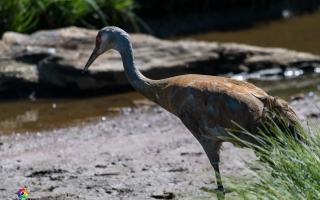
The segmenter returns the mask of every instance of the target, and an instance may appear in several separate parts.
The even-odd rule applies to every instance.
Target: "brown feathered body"
[[[155,93],[155,102],[168,111],[180,118],[183,123],[192,133],[218,142],[229,141],[234,143],[235,141],[228,133],[225,129],[230,129],[239,130],[239,125],[254,135],[258,134],[260,128],[262,128],[262,123],[268,122],[270,116],[278,115],[283,118],[286,123],[291,125],[300,124],[299,120],[294,112],[284,100],[270,96],[262,90],[250,83],[228,78],[215,76],[197,75],[184,75],[156,81],[153,85]],[[246,134],[236,132],[232,132],[239,138],[248,142],[255,143],[253,139]],[[243,146],[240,141],[238,145]]]

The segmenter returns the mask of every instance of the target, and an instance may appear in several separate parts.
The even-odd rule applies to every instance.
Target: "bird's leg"
[[[219,169],[220,157],[220,150],[222,143],[219,141],[214,141],[203,137],[200,139],[201,138],[198,139],[205,151],[209,159],[211,164],[215,171],[216,178],[218,189],[219,191],[223,192],[224,195],[225,193],[221,177]]]
[[[199,142],[203,148],[206,154],[209,159],[211,164],[215,171],[216,178],[218,189],[224,195],[225,193],[219,169],[220,155],[220,150],[222,143],[221,141],[213,140],[206,137],[204,137],[199,134],[193,134],[195,137]]]
[[[223,192],[224,194],[224,188],[223,186],[221,177],[219,169],[219,162],[215,163],[211,163],[211,164],[213,167],[215,171],[216,178],[218,189],[218,190]]]
[[[220,148],[221,144],[217,147],[212,148],[209,154],[207,153],[208,156],[211,164],[215,171],[216,180],[217,182],[218,190],[224,194],[225,194],[224,187],[222,181],[220,172],[219,168],[220,158]]]
[[[215,171],[216,179],[218,187],[218,191],[217,196],[218,200],[224,200],[225,198],[225,191],[223,186],[221,177],[219,169],[219,162],[213,163],[211,161],[211,164],[213,167]]]

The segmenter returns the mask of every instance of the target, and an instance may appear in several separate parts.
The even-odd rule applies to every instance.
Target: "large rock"
[[[0,43],[0,97],[23,97],[31,95],[44,96],[65,96],[117,92],[121,90],[131,88],[124,73],[120,56],[117,51],[111,51],[99,57],[85,74],[81,72],[94,47],[97,31],[73,27],[54,30],[41,31],[28,35],[11,32],[5,33]],[[161,40],[148,35],[138,34],[131,35],[134,50],[135,62],[139,70],[148,77],[158,79],[189,73],[198,73],[215,75],[222,74],[246,74],[267,68],[281,68],[294,67],[312,70],[320,64],[320,56],[277,48],[266,48],[230,43],[199,42],[186,40],[178,41]]]

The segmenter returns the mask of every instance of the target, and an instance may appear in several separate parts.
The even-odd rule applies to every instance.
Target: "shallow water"
[[[74,125],[81,126],[87,123],[96,122],[100,120],[106,120],[111,116],[117,115],[121,111],[127,108],[131,108],[136,106],[133,101],[145,98],[142,95],[136,92],[128,92],[130,93],[119,94],[108,96],[83,99],[37,99],[33,101],[31,100],[20,100],[12,102],[4,102],[0,103],[0,135],[13,133],[18,134],[24,134],[27,132],[35,132]]]
[[[89,123],[96,122],[100,120],[108,120],[108,117],[116,115],[123,108],[131,108],[136,106],[133,101],[139,99],[144,99],[144,97],[135,91],[127,93],[101,97],[82,99],[49,99],[23,100],[0,103],[0,135],[13,133],[18,134],[24,134],[27,132],[35,132],[74,125],[80,126]],[[256,24],[248,29],[227,31],[215,31],[206,33],[186,36],[197,40],[244,43],[254,45],[269,47],[280,47],[292,49],[320,54],[320,12],[317,13],[294,16],[286,19]],[[277,96],[289,100],[292,95],[303,92],[304,93],[315,92],[320,89],[320,75],[315,73],[313,74],[306,74],[293,78],[280,78],[278,77],[273,80],[265,80],[249,79],[248,81],[253,83],[264,90],[271,95]]]
[[[219,31],[214,31],[192,35],[184,36],[195,40],[206,41],[231,42],[248,44],[253,45],[267,47],[279,47],[308,52],[316,54],[320,54],[320,10],[319,12],[311,13],[297,16],[293,16],[279,20],[266,22],[259,22],[246,29]]]

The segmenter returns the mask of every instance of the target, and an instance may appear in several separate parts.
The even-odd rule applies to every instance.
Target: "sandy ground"
[[[187,129],[180,123],[179,119],[158,107],[153,107],[146,109],[138,109],[128,110],[122,115],[112,118],[107,118],[99,123],[87,125],[83,127],[75,127],[34,134],[24,135],[2,136],[0,146],[0,199],[17,199],[16,191],[23,186],[28,190],[30,199],[54,199],[58,200],[69,199],[158,199],[165,195],[169,199],[193,199],[215,199],[215,195],[207,192],[202,188],[212,189],[216,188],[214,172],[201,146]],[[220,168],[223,177],[229,177],[250,176],[250,171],[245,165],[243,160],[250,162],[257,159],[251,150],[235,148],[229,143],[225,143],[222,151]],[[227,196],[234,195],[228,192]]]
[[[99,123],[86,125],[82,127],[74,127],[25,135],[0,136],[0,200],[11,199],[17,199],[16,191],[24,186],[29,192],[29,199],[47,200],[52,199],[58,200],[71,199],[160,199],[165,197],[169,199],[215,199],[217,195],[207,192],[216,188],[214,172],[201,146],[188,130],[183,126],[179,119],[158,107],[147,106],[134,109],[126,109],[117,117],[101,119]],[[229,143],[224,143],[222,152],[220,170],[227,189],[228,182],[243,177],[251,178],[252,174],[244,162],[254,162],[257,158],[252,151],[235,147]],[[310,117],[318,123],[320,122],[320,100],[320,96],[309,93],[307,98],[290,102],[301,121],[306,125],[305,117]],[[227,193],[227,197],[235,194]]]

